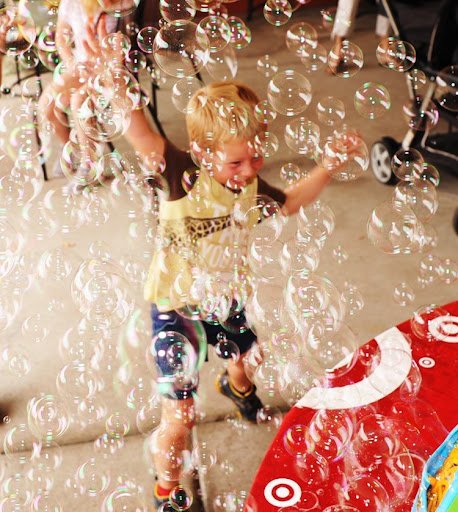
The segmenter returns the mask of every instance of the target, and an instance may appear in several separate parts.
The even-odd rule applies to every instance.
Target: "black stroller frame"
[[[385,184],[393,184],[398,181],[391,168],[391,158],[401,147],[406,150],[410,148],[418,149],[426,158],[434,163],[448,167],[454,172],[458,172],[458,133],[452,129],[458,127],[458,116],[444,108],[435,100],[434,96],[437,86],[436,79],[439,72],[444,68],[457,62],[458,41],[457,0],[381,0],[387,16],[390,22],[395,38],[411,42],[417,50],[417,61],[415,67],[423,71],[429,79],[429,83],[421,101],[417,106],[419,112],[425,112],[431,100],[439,111],[441,118],[448,122],[448,134],[438,133],[431,136],[427,126],[422,130],[409,129],[400,143],[388,136],[374,143],[371,150],[371,161],[373,173],[378,181]],[[415,101],[416,96],[412,82],[406,77],[410,100]],[[429,31],[429,40],[422,40],[425,31]],[[423,23],[415,28],[416,19]]]

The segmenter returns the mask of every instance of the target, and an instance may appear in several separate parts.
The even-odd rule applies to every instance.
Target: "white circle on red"
[[[267,502],[274,506],[281,507],[292,506],[299,502],[302,492],[301,488],[298,483],[290,479],[284,478],[279,478],[274,480],[273,480],[267,484],[264,490],[264,496]],[[291,496],[288,500],[288,496]]]

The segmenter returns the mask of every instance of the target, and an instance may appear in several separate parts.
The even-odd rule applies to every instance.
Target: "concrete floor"
[[[65,510],[105,511],[104,498],[122,483],[130,482],[133,496],[126,510],[135,510],[134,501],[150,503],[153,470],[147,443],[137,430],[135,411],[126,407],[126,393],[134,382],[148,385],[151,375],[143,356],[147,335],[141,338],[142,351],[131,347],[132,377],[126,389],[120,384],[119,371],[121,356],[117,348],[118,330],[105,339],[103,364],[97,373],[104,385],[95,398],[102,417],[73,423],[58,441],[61,449],[54,447],[53,453],[62,453],[62,467],[57,471],[38,472],[36,459],[31,463],[30,454],[11,453],[0,458],[1,498],[24,503],[46,484],[46,477],[55,481],[50,493]],[[346,321],[362,343],[389,327],[409,317],[416,308],[424,304],[450,302],[458,297],[457,281],[449,286],[439,280],[427,287],[421,287],[418,281],[420,255],[388,256],[376,250],[367,239],[366,224],[371,211],[377,204],[390,198],[393,190],[376,182],[370,171],[358,181],[347,183],[331,182],[320,198],[331,207],[336,216],[336,230],[324,247],[318,272],[329,277],[340,289],[346,280],[355,282],[364,299],[364,310]],[[0,333],[1,346],[21,347],[30,362],[31,370],[26,376],[15,376],[5,369],[0,374],[1,401],[10,404],[9,417],[0,429],[1,438],[14,427],[28,422],[27,405],[33,397],[56,394],[56,375],[71,358],[62,348],[62,337],[70,327],[75,328],[81,318],[70,297],[70,277],[60,284],[46,281],[37,276],[24,296],[21,307],[11,325]],[[223,492],[249,490],[253,476],[274,431],[233,421],[231,403],[218,396],[212,382],[222,364],[211,352],[210,362],[203,367],[199,396],[201,419],[195,429],[195,442],[217,457],[210,469],[202,462],[199,473],[201,494],[207,511],[216,510],[215,498]],[[352,40],[364,50],[365,65],[358,74],[347,80],[328,75],[322,70],[309,76],[313,90],[313,101],[305,115],[316,122],[315,106],[321,96],[333,95],[344,101],[347,111],[347,123],[362,132],[368,147],[381,136],[389,135],[399,140],[407,130],[400,110],[407,97],[404,76],[379,67],[375,58],[374,15],[359,17]],[[19,205],[9,204],[7,215],[26,238],[25,261],[29,269],[36,267],[38,256],[47,250],[61,248],[74,266],[90,255],[91,243],[101,243],[121,265],[130,257],[138,266],[134,297],[139,312],[147,319],[148,309],[141,296],[142,271],[146,270],[151,249],[146,240],[133,236],[128,215],[128,199],[124,195],[114,199],[105,189],[98,193],[109,214],[107,222],[99,225],[87,224],[66,235],[59,229],[50,239],[38,240],[30,228],[38,212],[32,212],[32,220],[25,219]],[[281,69],[292,66],[300,72],[301,64],[285,49],[284,36],[288,26],[274,29],[259,13],[250,25],[253,36],[252,45],[239,52],[239,79],[251,85],[264,98],[267,81],[255,70],[257,58],[266,54],[276,59]],[[430,223],[438,233],[438,246],[432,252],[441,258],[458,259],[458,239],[451,229],[451,219],[458,202],[458,180],[450,173],[442,172],[439,190],[439,210]],[[389,114],[377,121],[369,121],[358,116],[353,107],[353,96],[356,89],[367,81],[385,84],[391,94],[392,106]],[[270,128],[280,139],[280,150],[267,162],[262,174],[270,183],[282,186],[278,171],[284,162],[294,162],[306,169],[311,167],[310,162],[292,153],[283,142],[285,119],[280,115]],[[159,113],[166,132],[173,141],[184,146],[186,139],[182,115],[175,111],[170,101],[171,79],[167,79],[159,93]],[[104,432],[106,418],[115,419],[114,412],[121,416],[121,423],[131,425],[124,443],[112,441],[112,451],[94,447],[94,440]],[[393,300],[394,287],[401,282],[409,282],[415,293],[415,300],[404,308]],[[34,341],[24,328],[32,315],[41,315],[40,325],[49,329],[45,339]],[[12,438],[16,442],[14,452],[33,448],[34,438],[27,428],[22,435],[17,428]],[[307,6],[295,13],[292,22],[302,20],[319,26],[319,13],[317,9]],[[64,180],[52,180],[44,185],[41,198],[46,194],[59,193]],[[280,396],[271,397],[260,389],[264,403],[285,410],[286,405]],[[340,245],[350,256],[344,264],[337,264],[333,254]],[[290,219],[283,236],[285,240],[294,235],[295,219]],[[20,100],[1,98],[0,105],[18,109]],[[12,166],[6,157],[0,161],[1,174],[6,175]],[[76,199],[76,207],[87,212],[88,206],[83,197]],[[329,49],[328,35],[320,33],[320,41]],[[158,409],[151,413],[151,429],[158,417]],[[115,144],[122,150],[127,149],[123,140]],[[62,219],[62,212],[57,205],[57,218]],[[94,206],[90,210],[94,219],[97,212]],[[52,168],[55,151],[48,162]],[[33,468],[27,480],[24,475]],[[204,81],[210,80],[204,71]]]

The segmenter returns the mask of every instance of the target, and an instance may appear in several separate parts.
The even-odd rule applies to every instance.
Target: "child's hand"
[[[341,132],[336,132],[332,137],[325,145],[323,149],[323,156],[322,163],[324,168],[330,172],[338,170],[343,165],[361,154],[361,152],[367,152],[367,148],[360,134],[355,130],[345,130]]]
[[[350,181],[358,178],[369,168],[369,152],[367,147],[359,133],[354,130],[345,129],[340,132],[336,132],[325,144],[322,151],[321,164],[333,179],[340,181]]]

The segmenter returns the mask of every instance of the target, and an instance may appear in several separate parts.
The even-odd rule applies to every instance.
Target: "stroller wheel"
[[[391,164],[391,159],[399,148],[400,144],[390,137],[384,137],[384,138],[374,143],[371,149],[371,162],[372,170],[377,180],[381,183],[389,185],[395,184],[398,180],[392,171]]]

